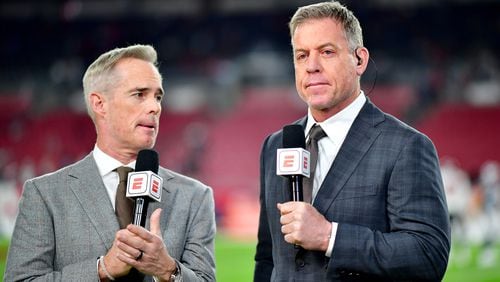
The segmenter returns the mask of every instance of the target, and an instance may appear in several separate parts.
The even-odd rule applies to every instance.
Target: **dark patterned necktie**
[[[306,149],[310,152],[310,178],[303,177],[303,194],[304,202],[311,203],[312,201],[313,188],[314,178],[315,171],[318,159],[318,141],[327,135],[319,125],[315,124],[310,130],[309,135],[309,139],[306,145]]]
[[[126,197],[126,191],[128,175],[129,172],[134,171],[131,168],[122,166],[117,168],[116,171],[119,176],[119,182],[116,194],[115,209],[115,213],[117,216],[120,227],[122,229],[132,222],[134,204],[133,200]]]

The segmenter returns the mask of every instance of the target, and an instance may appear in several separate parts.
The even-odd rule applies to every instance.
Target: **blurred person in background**
[[[467,224],[469,217],[469,208],[471,204],[471,198],[473,194],[471,181],[469,176],[459,165],[457,161],[448,157],[441,160],[441,171],[447,202],[450,219],[452,238],[453,243],[450,256],[450,261],[454,261],[461,265],[467,263],[470,258],[470,249],[468,245],[468,228]]]
[[[452,239],[461,242],[465,241],[466,233],[465,221],[467,214],[467,210],[470,201],[472,185],[468,174],[458,165],[456,161],[450,158],[444,158],[441,162],[441,170],[450,218],[450,223],[453,236]]]
[[[276,152],[282,145],[282,131],[271,134],[264,142],[261,154],[261,182],[259,231],[255,259],[254,281],[432,281],[441,281],[446,270],[450,247],[450,232],[449,219],[438,159],[433,143],[426,136],[377,108],[365,95],[360,86],[360,78],[368,66],[369,52],[363,45],[361,26],[353,13],[341,4],[333,1],[304,6],[297,10],[289,23],[293,52],[297,92],[308,106],[308,115],[296,122],[303,127],[307,142],[319,132],[318,151],[318,160],[312,181],[312,202],[292,202],[286,190],[288,179],[276,175]],[[304,195],[307,186],[304,182]]]
[[[155,144],[158,131],[164,93],[161,76],[157,68],[157,54],[154,48],[148,45],[133,45],[128,47],[115,49],[103,54],[88,67],[83,79],[84,94],[88,112],[94,123],[97,134],[94,150],[80,161],[49,174],[27,180],[24,186],[6,265],[5,281],[30,281],[34,279],[48,281],[174,281],[215,281],[214,241],[215,231],[214,203],[212,189],[195,180],[161,167],[158,173],[164,180],[161,202],[152,202],[149,206],[146,228],[121,221],[115,211],[118,202],[116,198],[119,179],[117,169],[121,167],[134,168],[139,150],[152,148]]]
[[[500,232],[500,205],[499,201],[500,195],[500,165],[494,161],[489,161],[482,165],[480,170],[479,181],[479,186],[482,190],[483,196],[483,210],[484,224],[482,229],[484,230],[482,249],[479,259],[479,265],[482,267],[492,267],[496,265],[497,257],[495,249],[495,245],[498,241],[498,236]]]

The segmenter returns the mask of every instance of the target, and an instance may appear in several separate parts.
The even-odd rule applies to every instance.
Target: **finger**
[[[138,236],[141,236],[142,233],[147,233],[144,228],[138,225],[133,224],[129,224],[126,228],[128,231]]]
[[[287,226],[285,225],[284,224],[281,228],[281,231],[283,235],[285,235],[289,233],[291,231],[289,231]]]
[[[281,215],[280,218],[280,224],[285,225],[291,223],[293,220],[293,216],[289,214],[285,214],[287,215]]]
[[[287,202],[285,203],[279,203],[278,202],[277,207],[280,211],[281,215],[287,214],[293,211],[300,202]]]
[[[152,233],[160,237],[161,237],[160,219],[162,210],[161,208],[157,208],[152,214],[150,220],[150,229],[151,233]]]
[[[133,267],[137,267],[140,262],[141,261],[136,260],[136,256],[132,256],[126,253],[119,253],[117,256],[118,259],[124,263]]]
[[[141,245],[143,241],[141,242],[136,242],[134,241],[133,245],[129,245],[128,243],[121,241],[117,241],[116,244],[117,248],[120,250],[129,257],[132,258],[136,258],[140,256],[143,251],[142,252],[142,247],[139,247],[140,243]]]
[[[127,230],[134,235],[134,240],[142,244],[146,242],[150,242],[152,241],[154,236],[146,229],[142,227],[137,225],[130,224],[127,226]],[[142,245],[140,245],[137,247],[142,247]],[[137,246],[137,245],[134,244],[134,246]]]
[[[135,258],[139,255],[141,251],[147,251],[148,247],[147,241],[133,233],[126,230],[121,230],[126,232],[122,232],[117,237],[116,243],[116,247],[125,254],[131,258]]]
[[[279,210],[281,215],[283,215],[287,212],[284,211],[286,211],[285,206],[284,204],[278,203],[277,206],[278,210]]]
[[[284,234],[284,239],[287,243],[294,244],[298,244],[298,242],[297,242],[292,234],[286,234],[285,236]]]

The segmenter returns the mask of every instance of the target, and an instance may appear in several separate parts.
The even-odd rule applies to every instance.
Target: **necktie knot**
[[[133,170],[132,168],[124,166],[121,166],[115,169],[115,170],[118,174],[119,178],[119,182],[125,182],[127,181],[128,173],[132,172]]]
[[[316,124],[310,129],[309,134],[309,139],[308,143],[309,145],[312,141],[313,140],[316,142],[323,138],[327,136],[326,134],[321,127],[317,124]]]

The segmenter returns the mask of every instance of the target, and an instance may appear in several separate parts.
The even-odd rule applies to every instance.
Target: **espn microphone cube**
[[[281,148],[277,150],[277,175],[287,176],[288,175],[300,175],[310,177],[310,153],[306,150],[302,148]]]
[[[141,171],[137,172],[132,172],[128,174],[128,179],[126,197],[133,198],[146,196],[154,200],[159,202],[161,201],[162,187],[163,181],[161,177],[151,171]]]

